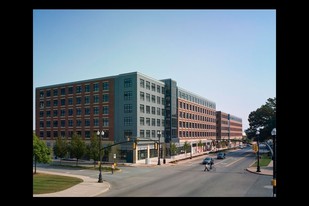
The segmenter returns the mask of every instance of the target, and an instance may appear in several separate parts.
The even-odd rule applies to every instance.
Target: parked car
[[[208,164],[212,164],[210,163],[214,164],[214,159],[210,157],[205,157],[207,158],[203,159],[202,163],[203,165]]]
[[[225,157],[225,153],[219,152],[217,155],[217,159],[224,159]]]

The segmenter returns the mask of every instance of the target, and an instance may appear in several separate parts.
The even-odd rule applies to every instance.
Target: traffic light
[[[256,153],[258,150],[258,145],[256,144],[252,144],[252,151],[253,149]]]

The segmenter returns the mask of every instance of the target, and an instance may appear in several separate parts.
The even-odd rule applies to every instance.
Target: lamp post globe
[[[104,134],[104,131],[97,131],[97,135],[99,136],[99,173],[98,182],[101,183],[103,182],[101,168],[101,138]]]
[[[273,144],[272,142],[273,146],[272,146],[273,148],[273,178],[272,182],[273,188],[273,197],[276,197],[276,128],[274,128],[271,132],[271,134],[273,138]]]
[[[161,165],[160,160],[160,141],[161,131],[159,131],[157,132],[159,140],[158,147],[158,161],[157,165]]]
[[[256,131],[257,139],[257,144],[258,148],[257,155],[257,168],[256,172],[261,172],[260,169],[260,163],[259,162],[260,158],[260,154],[259,141],[259,134],[260,134],[259,130]]]

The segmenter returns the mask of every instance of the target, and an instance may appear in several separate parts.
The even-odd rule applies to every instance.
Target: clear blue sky
[[[33,10],[33,94],[35,94],[35,88],[50,85],[102,77],[137,71],[157,79],[171,78],[177,81],[178,86],[216,102],[216,109],[242,118],[244,131],[249,127],[248,115],[267,102],[268,98],[276,97],[276,10],[271,10]],[[35,102],[33,98],[33,130],[35,127]]]

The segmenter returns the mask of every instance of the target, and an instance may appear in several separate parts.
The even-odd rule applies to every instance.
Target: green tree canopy
[[[35,172],[33,173],[36,173],[36,163],[47,163],[51,162],[51,152],[50,148],[48,148],[44,141],[40,140],[33,132],[33,156],[35,164]]]
[[[86,150],[86,145],[84,141],[83,141],[81,136],[75,133],[74,133],[71,140],[69,149],[70,151],[71,156],[77,159],[76,164],[77,166],[78,164],[78,160],[85,154]]]
[[[245,131],[246,134],[248,139],[251,139],[256,138],[256,132],[259,128],[260,133],[259,140],[262,141],[271,138],[271,133],[272,129],[276,127],[276,96],[275,98],[271,98],[267,99],[267,102],[255,111],[251,112],[248,119],[250,127],[246,130]]]
[[[62,138],[63,137],[57,137],[53,149],[54,155],[55,155],[60,158],[60,161],[63,157],[64,158],[68,151],[68,144],[67,140]]]

